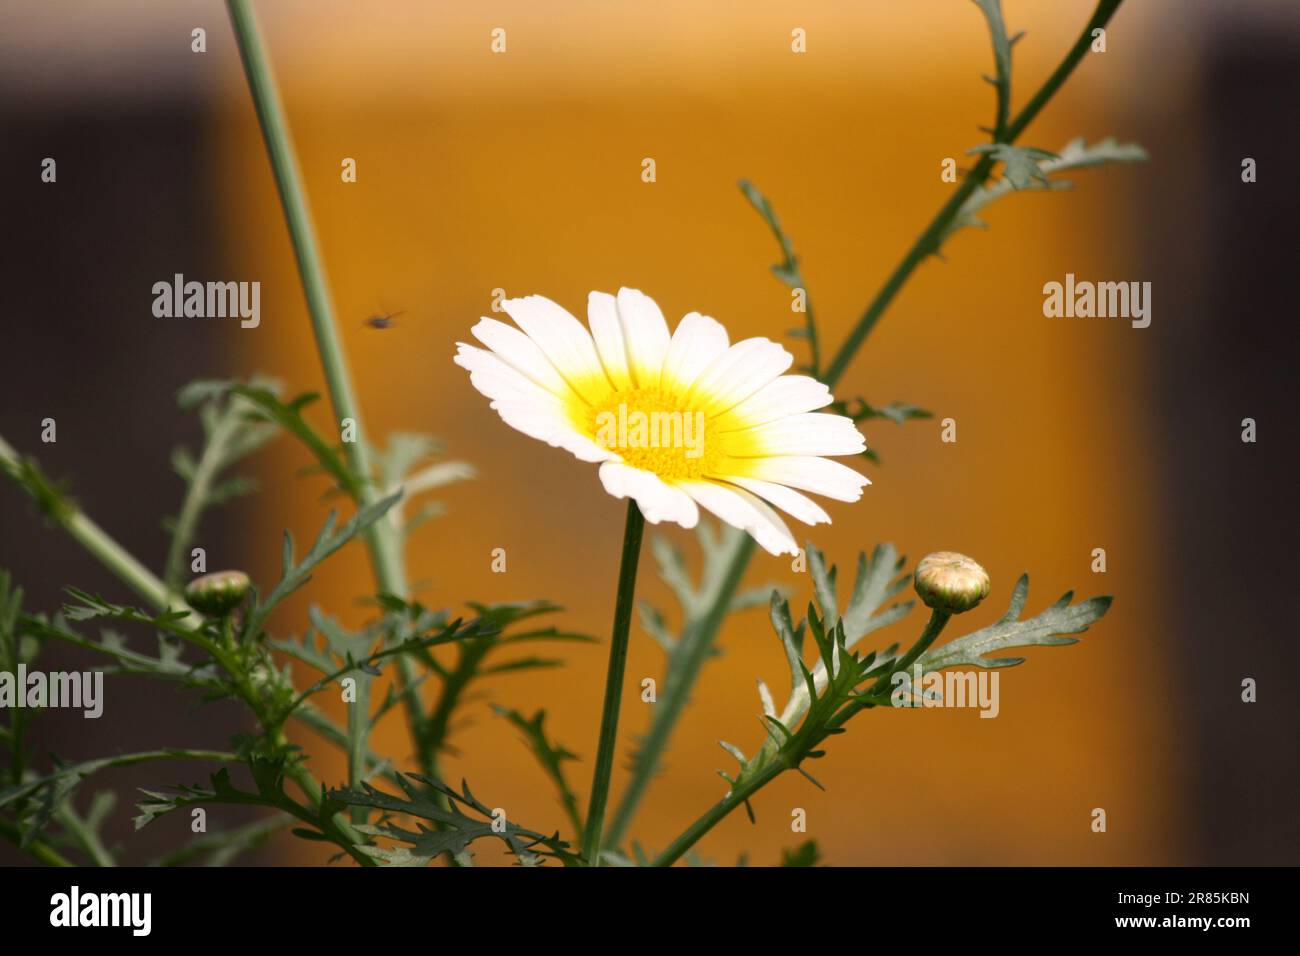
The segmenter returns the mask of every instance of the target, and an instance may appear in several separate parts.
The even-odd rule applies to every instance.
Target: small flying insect
[[[363,320],[363,324],[371,328],[383,330],[391,328],[394,324],[393,320],[404,313],[402,310],[397,312],[372,315]]]

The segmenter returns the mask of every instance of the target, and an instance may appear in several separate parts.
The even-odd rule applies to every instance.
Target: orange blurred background
[[[608,640],[624,505],[604,495],[592,467],[507,429],[449,359],[498,289],[548,295],[584,318],[586,291],[632,285],[655,297],[671,320],[697,309],[726,323],[734,341],[796,326],[787,290],[766,273],[777,245],[734,185],[744,175],[768,194],[798,248],[825,339],[837,346],[877,285],[953,187],[939,179],[940,160],[976,143],[991,109],[988,38],[974,4],[838,5],[796,12],[781,4],[725,8],[587,3],[555,15],[523,4],[454,17],[427,5],[378,20],[363,8],[340,4],[329,18],[281,5],[266,10],[265,24],[371,433],[430,431],[481,471],[478,480],[443,492],[449,513],[413,538],[410,577],[431,582],[426,603],[547,597],[568,607],[567,624]],[[712,859],[770,861],[802,838],[790,833],[791,807],[804,809],[829,863],[1136,862],[1167,858],[1180,819],[1167,797],[1181,785],[1166,709],[1144,675],[1156,667],[1163,595],[1138,572],[1151,559],[1150,477],[1133,467],[1150,421],[1127,413],[1124,389],[1111,394],[1114,414],[1097,413],[1096,366],[1125,377],[1139,335],[1123,323],[1052,323],[1040,314],[1044,277],[1129,274],[1122,209],[1146,171],[1119,168],[1088,176],[1072,194],[1015,197],[993,211],[988,235],[962,234],[921,270],[836,390],[880,403],[903,398],[936,412],[936,420],[867,429],[884,462],[860,504],[834,506],[815,543],[842,566],[883,540],[914,556],[948,547],[978,556],[998,586],[974,625],[1001,615],[1016,575],[1029,568],[1037,607],[1072,587],[1119,596],[1111,615],[1074,649],[1040,652],[1003,678],[1003,714],[991,721],[963,711],[863,715],[816,771],[827,793],[790,774],[757,799],[758,826],[735,813],[700,848]],[[646,846],[662,846],[725,791],[715,767],[732,768],[719,737],[752,752],[760,736],[754,680],[784,681],[782,655],[762,609],[734,616],[719,638],[725,656],[708,665],[635,830]],[[322,387],[304,308],[256,121],[243,94],[218,116],[219,183],[237,239],[237,274],[262,277],[266,320],[256,334],[236,338],[242,368],[268,371],[299,388]],[[570,667],[547,675],[496,678],[490,698],[528,712],[544,706],[552,732],[585,759],[574,774],[585,797],[604,680],[604,646],[567,651]],[[556,801],[509,726],[480,707],[446,770],[521,821],[556,820]],[[1112,52],[1094,57],[1034,130],[1032,142],[1056,148],[1076,134],[1142,138],[1106,92],[1136,56],[1121,18]],[[1022,91],[1049,70],[1078,32],[1083,4],[1010,6],[1029,39],[1017,48]],[[262,556],[272,574],[277,521],[308,532],[324,514],[307,496],[264,495]],[[641,677],[663,678],[662,651],[636,627],[622,728],[644,730]],[[307,599],[354,592],[369,571],[358,547],[325,569],[282,626],[295,626]],[[810,587],[784,560],[759,555],[746,581],[787,584],[802,607]],[[405,729],[396,715],[375,743],[382,753],[402,753]],[[358,320],[378,309],[406,309],[393,329],[377,333]],[[675,611],[647,559],[640,595]],[[308,462],[298,449],[279,444],[280,475]],[[1112,568],[1104,578],[1090,573],[1091,549],[1105,546]],[[1090,830],[1092,808],[1105,807],[1114,829],[1101,838]],[[1108,714],[1096,707],[1100,685],[1129,704]],[[806,28],[810,53],[790,52],[791,27]],[[958,420],[957,444],[939,442],[941,418]],[[490,30],[507,27],[507,53],[490,53]],[[357,159],[358,183],[341,183],[341,158]],[[491,573],[491,551],[506,549],[508,573]],[[657,182],[641,181],[642,158],[656,159]],[[918,611],[892,640],[922,627]],[[694,547],[687,532],[654,528]]]
[[[771,199],[800,256],[828,355],[950,190],[939,164],[978,143],[993,111],[990,41],[971,2],[646,4],[506,2],[484,5],[275,1],[257,4],[294,137],[369,435],[427,431],[479,476],[436,493],[448,510],[413,536],[408,573],[429,606],[545,597],[565,606],[563,625],[600,637],[600,645],[558,645],[564,669],[493,677],[454,738],[445,773],[529,828],[560,826],[558,801],[511,728],[487,704],[548,711],[548,730],[583,759],[569,774],[585,800],[598,723],[624,506],[603,493],[594,468],[505,427],[450,359],[498,288],[508,295],[545,294],[584,318],[587,291],[640,287],[675,321],[695,309],[722,320],[733,337],[779,337],[794,324],[787,290],[767,272],[779,249],[735,184],[748,177]],[[1030,614],[1069,590],[1116,595],[1112,612],[1074,647],[1030,650],[1026,665],[1002,672],[998,720],[958,709],[860,715],[814,771],[826,793],[789,773],[755,799],[756,825],[735,812],[697,847],[708,860],[767,864],[807,837],[790,832],[791,808],[805,808],[809,831],[830,864],[1163,864],[1197,859],[1183,697],[1166,671],[1177,644],[1159,461],[1160,411],[1146,398],[1157,339],[1123,321],[1043,318],[1042,285],[1072,272],[1082,279],[1139,280],[1150,276],[1142,204],[1178,160],[1159,148],[1200,67],[1202,24],[1174,0],[1126,4],[1110,27],[1106,53],[1090,55],[1021,142],[1054,150],[1075,136],[1145,143],[1151,162],[1077,173],[1074,191],[1009,197],[988,210],[989,231],[962,231],[918,270],[835,390],[879,404],[902,399],[933,411],[935,419],[863,428],[882,460],[861,503],[829,506],[834,523],[813,538],[846,575],[860,552],[888,540],[914,559],[940,548],[968,552],[990,570],[994,591],[984,606],[949,627],[959,635],[998,618],[1022,569],[1031,572]],[[208,57],[178,60],[177,70],[202,72],[205,177],[191,184],[210,206],[222,276],[262,282],[261,327],[225,334],[216,363],[230,376],[270,373],[293,391],[325,391],[279,202],[227,22],[219,4],[197,3],[168,21],[207,27]],[[714,769],[733,767],[718,738],[752,752],[759,742],[757,677],[784,697],[784,660],[762,609],[730,617],[633,829],[641,844],[660,848],[725,792]],[[294,477],[310,461],[302,448],[282,439],[251,468],[264,485],[256,502],[239,511],[229,562],[273,581],[282,526],[309,540],[329,508],[322,479]],[[1005,2],[1008,24],[1029,33],[1015,48],[1015,106],[1023,104],[1073,41],[1093,4]],[[301,632],[309,602],[360,624],[371,579],[364,548],[354,544],[329,563],[273,619],[280,632]],[[625,754],[650,717],[638,682],[663,676],[663,653],[635,621],[622,726]],[[799,608],[811,597],[808,577],[760,552],[745,585],[784,584]],[[646,548],[637,593],[679,620]],[[382,754],[408,753],[402,717],[392,714],[372,742]],[[318,776],[342,780],[343,758],[304,734]],[[275,859],[319,860],[314,846],[286,840]],[[916,611],[883,637],[913,638],[924,622]],[[403,311],[386,331],[363,326],[367,314]],[[1176,322],[1155,290],[1155,331]],[[692,534],[651,528],[696,555]],[[940,419],[956,419],[958,442],[940,442]],[[507,29],[507,53],[489,51],[492,28]],[[807,30],[807,54],[790,52],[792,28]],[[357,160],[357,183],[340,181],[342,158]],[[506,549],[508,573],[491,572],[492,549]],[[1091,572],[1092,549],[1106,549],[1108,572]],[[1092,811],[1106,809],[1108,832],[1092,833]],[[656,160],[657,182],[641,181],[644,157]],[[1260,23],[1272,22],[1274,4],[1252,4]],[[491,847],[478,862],[506,862]],[[324,403],[312,420],[328,428]]]

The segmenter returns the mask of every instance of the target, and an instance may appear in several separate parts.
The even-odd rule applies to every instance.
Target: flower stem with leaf
[[[819,377],[830,388],[834,388],[872,330],[919,265],[938,250],[970,199],[992,175],[997,160],[986,151],[914,242],[871,301]],[[1010,95],[999,85],[998,120],[993,133],[995,143],[1013,143],[1055,95],[1088,52],[1093,41],[1093,31],[1105,28],[1124,0],[1101,0],[1060,63],[1018,113],[1008,121],[1001,118]],[[678,851],[671,856],[667,851],[656,862],[667,866],[737,805],[730,794],[672,844]],[[754,553],[753,541],[747,536],[737,544],[728,576],[739,580]],[[709,614],[709,620],[718,624],[698,636],[703,646],[710,649],[725,614]],[[636,807],[634,802],[618,815],[621,827],[629,826]],[[698,676],[698,670],[682,676],[688,693]],[[718,603],[725,609],[732,595],[719,595]],[[787,261],[793,258],[783,238],[778,232]],[[763,213],[771,225],[776,221],[769,209]],[[638,800],[649,778],[634,792]],[[665,740],[672,730],[671,722],[663,730]],[[645,764],[645,773],[653,772],[653,764]],[[701,663],[709,656],[705,653],[700,656]]]
[[[828,365],[822,379],[828,387],[834,387],[875,325],[919,264],[932,254],[937,253],[950,225],[970,197],[991,175],[996,161],[991,154],[985,153],[922,233],[870,303]],[[1100,0],[1077,40],[1057,67],[1026,105],[1009,123],[1000,125],[994,142],[1013,143],[1056,93],[1091,47],[1093,30],[1104,28],[1124,0]]]
[[[292,141],[256,18],[248,0],[228,0],[227,4],[238,47],[269,156],[303,286],[318,352],[335,416],[340,423],[347,418],[354,422],[355,440],[344,443],[349,465],[359,484],[359,505],[364,508],[375,503],[378,499],[358,405],[346,357],[336,327],[334,311],[320,253],[294,153]],[[407,588],[399,531],[387,522],[375,522],[364,532],[379,590],[404,599]],[[410,663],[400,658],[397,665],[412,735],[418,737],[421,708]],[[363,770],[354,757],[363,752],[370,722],[363,717],[349,720],[349,784],[356,786]],[[358,675],[359,684],[369,684],[367,675]],[[358,693],[358,700],[368,700],[368,693]]]
[[[57,524],[130,589],[159,611],[178,610],[194,613],[180,595],[166,586],[160,579],[86,515],[50,482],[32,459],[21,456],[0,436],[0,472],[6,473],[30,495],[47,518]]]
[[[257,22],[248,0],[228,0],[228,9],[277,186],[302,283],[323,372],[337,420],[350,419],[355,423],[355,440],[344,444],[349,463],[360,484],[361,506],[366,507],[379,499],[379,492],[371,480],[372,470],[349,367],[336,327],[334,311],[311,218],[294,153],[293,144]],[[380,587],[387,592],[404,597],[406,588],[397,538],[386,523],[374,523],[365,534]]]
[[[743,773],[736,781],[733,788],[680,835],[652,862],[652,866],[671,866],[699,840],[738,807],[746,804],[750,797],[787,770],[801,770],[800,765],[805,756],[818,756],[817,752],[809,753],[810,744],[792,749],[785,745],[775,749],[767,759],[757,758],[754,770]],[[814,745],[824,734],[837,733],[844,723],[863,708],[879,705],[883,689],[888,700],[888,688],[894,674],[906,671],[933,643],[941,633],[951,617],[950,611],[934,609],[926,627],[904,657],[876,665],[879,675],[867,691],[843,706],[836,715],[828,720],[822,734],[809,740]],[[794,743],[807,732],[806,728],[786,740],[787,744]],[[834,664],[834,654],[831,659],[822,661],[834,671],[845,663]],[[815,703],[810,693],[810,707]]]

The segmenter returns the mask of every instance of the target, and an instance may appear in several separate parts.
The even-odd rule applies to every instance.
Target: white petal
[[[569,451],[583,461],[607,461],[619,458],[616,454],[600,446],[573,426],[563,401],[522,375],[496,354],[467,344],[461,344],[454,362],[470,370],[471,385],[491,400],[491,406],[508,425],[529,436]]]
[[[627,349],[619,318],[619,313],[615,297],[607,293],[593,291],[588,296],[588,321],[600,360],[608,377],[617,390],[633,387],[628,364]]]
[[[783,375],[761,388],[752,395],[716,419],[714,426],[715,430],[722,431],[752,427],[790,415],[814,411],[832,403],[833,397],[828,387],[816,379],[801,375]]]
[[[545,297],[533,294],[523,298],[504,300],[502,306],[509,315],[538,346],[573,390],[590,404],[597,404],[607,395],[611,387],[602,367],[591,336],[586,327],[562,307]]]
[[[599,468],[599,475],[606,492],[617,498],[633,498],[647,521],[654,524],[669,520],[686,528],[692,528],[698,523],[699,513],[695,502],[681,489],[668,484],[653,473],[615,462],[607,462]]]
[[[764,338],[751,338],[735,344],[706,367],[690,390],[690,396],[709,414],[721,414],[752,395],[786,371],[793,362],[793,357],[783,346]]]
[[[786,486],[756,479],[737,476],[727,476],[726,479],[750,491],[806,524],[815,525],[822,523],[831,524],[830,516],[815,502],[799,492]]]
[[[741,475],[781,484],[841,501],[854,502],[861,498],[862,488],[871,483],[866,477],[838,462],[825,458],[805,456],[784,456],[766,458],[736,459],[728,462],[729,470]]]
[[[725,353],[729,345],[728,335],[724,327],[715,320],[695,311],[684,316],[673,333],[665,360],[661,382],[664,387],[686,392],[708,365]]]
[[[781,518],[767,504],[743,489],[735,486],[727,486],[711,481],[682,481],[677,483],[702,506],[722,520],[749,533],[766,550],[774,555],[799,553],[799,548],[793,536]]]
[[[473,335],[506,363],[538,385],[563,399],[573,395],[572,390],[536,343],[521,331],[501,321],[483,317],[472,329]]]
[[[492,406],[506,423],[517,430],[552,446],[568,451],[580,460],[588,462],[605,462],[618,460],[617,454],[599,445],[590,438],[573,428],[564,416],[548,415],[535,404],[528,403],[493,401]]]
[[[541,386],[509,364],[497,354],[468,344],[459,343],[455,363],[470,371],[471,382],[478,391],[491,399],[530,401],[544,407],[564,408],[559,397]]]
[[[747,430],[726,432],[721,436],[723,449],[730,455],[740,457],[760,457],[798,455],[831,456],[859,454],[866,449],[865,440],[852,420],[844,416],[821,413],[808,413],[788,416]]]
[[[670,340],[667,324],[659,307],[652,299],[635,289],[621,288],[616,299],[632,377],[639,387],[655,387],[659,385],[663,366]]]

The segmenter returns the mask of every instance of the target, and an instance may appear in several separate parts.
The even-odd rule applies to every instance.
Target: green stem
[[[173,531],[164,568],[164,580],[168,586],[180,590],[184,579],[185,551],[193,539],[204,506],[220,468],[226,444],[236,433],[242,424],[234,415],[223,415],[208,438],[189,482]]]
[[[373,858],[355,848],[365,842],[365,837],[351,827],[340,813],[319,821],[311,816],[300,813],[300,807],[286,795],[286,810],[314,825],[323,824],[326,832],[360,865],[368,867],[378,865]],[[319,811],[322,803],[322,785],[302,763],[290,762],[285,771],[287,777],[293,780],[303,794],[312,810]],[[288,742],[281,731],[274,740],[278,749],[288,747]]]
[[[98,834],[94,832],[69,804],[54,814],[55,818],[67,833],[87,855],[95,866],[111,868],[118,866],[112,855],[104,845]]]
[[[650,725],[638,748],[629,783],[618,804],[606,840],[608,846],[620,845],[659,766],[676,724],[690,698],[690,691],[704,665],[713,654],[716,638],[756,544],[750,535],[742,533],[737,538],[735,558],[728,565],[708,612],[689,628],[674,651]]]
[[[830,362],[821,380],[830,388],[834,387],[870,332],[920,263],[930,255],[938,250],[943,234],[964,203],[987,178],[995,162],[986,154],[981,158],[915,242],[875,296]]]
[[[355,699],[348,704],[347,719],[347,779],[350,788],[357,788],[366,777],[366,766],[365,757],[369,749],[368,740],[370,717],[371,681],[368,674],[358,670],[353,674],[356,680]],[[366,807],[351,806],[350,815],[353,824],[365,824],[369,812]]]
[[[582,848],[586,866],[599,866],[605,813],[617,741],[617,733],[627,655],[638,562],[644,528],[644,518],[634,500],[630,499],[628,505],[606,684],[598,750]]]
[[[1093,30],[1104,28],[1125,0],[1100,0],[1077,40],[1057,67],[1006,129],[1004,141],[1010,143],[1018,137],[1053,97],[1090,49],[1093,42]]]
[[[344,444],[350,468],[359,481],[359,503],[363,508],[379,499],[346,357],[336,329],[333,307],[290,135],[257,22],[248,0],[228,0],[227,4],[240,54],[273,170],[308,307],[322,368],[336,418],[354,422],[355,440]],[[364,534],[380,591],[405,598],[407,590],[399,532],[388,520],[373,523]],[[412,738],[418,738],[422,710],[410,662],[399,657],[397,668]],[[355,785],[363,771],[353,757],[365,751],[368,720],[349,720],[349,735],[352,739],[349,748],[349,782]],[[370,684],[368,675],[358,675],[358,700],[362,699],[360,684]]]
[[[746,775],[738,781],[738,786],[700,817],[661,854],[652,862],[652,866],[670,866],[737,807],[742,805],[754,794],[786,770],[798,766],[801,756],[777,752],[772,754],[771,759],[751,776]],[[908,652],[886,671],[856,704],[847,706],[827,726],[832,730],[839,728],[851,717],[862,709],[876,705],[875,695],[890,685],[893,674],[907,670],[933,643],[943,630],[951,616],[947,611],[935,609],[921,635]]]
[[[185,610],[201,623],[202,617],[133,556],[63,497],[51,498],[52,490],[42,476],[38,486],[28,481],[38,478],[4,439],[0,436],[0,469],[33,496],[51,518],[125,584],[159,610]],[[241,694],[262,723],[266,722],[240,668],[236,666],[227,649],[203,639],[198,632],[178,628],[176,632],[211,654],[219,664],[240,686]],[[299,768],[292,775],[317,807],[320,801],[320,785],[305,768]],[[118,766],[153,758],[162,751],[123,757],[104,765]],[[225,756],[206,751],[176,752],[177,756],[214,759]],[[338,830],[347,839],[360,843],[363,838],[340,821]],[[349,851],[364,865],[374,865],[373,860],[355,851]],[[54,862],[53,858],[37,857],[46,862]],[[63,860],[55,851],[49,850],[53,856]],[[281,747],[288,742],[280,739]]]
[[[38,861],[47,865],[61,867],[71,867],[76,865],[52,847],[40,840],[32,840],[24,850]],[[21,846],[22,833],[16,825],[7,820],[0,818],[0,835],[12,842],[16,846]]]
[[[260,32],[248,0],[228,0],[228,6],[240,54],[273,170],[308,307],[318,352],[334,412],[339,422],[350,418],[355,424],[355,440],[344,444],[350,467],[360,482],[360,502],[363,507],[378,501],[378,491],[373,481],[369,455],[347,362],[336,327],[334,312],[309,210],[296,163],[294,149]],[[385,591],[401,596],[407,591],[396,537],[387,522],[376,522],[365,532],[379,584]]]
[[[449,668],[442,677],[442,687],[435,706],[431,710],[421,736],[417,743],[417,756],[422,766],[437,769],[440,754],[445,748],[453,714],[460,703],[467,688],[478,672],[478,668],[483,659],[493,649],[492,641],[484,639],[472,639],[459,642],[456,649],[457,659],[454,667]],[[435,773],[430,773],[432,779],[442,779]]]
[[[890,684],[894,674],[907,671],[915,662],[932,644],[942,631],[951,617],[951,612],[937,608],[932,610],[931,616],[921,636],[905,655],[890,667],[889,671],[878,680],[866,694],[873,697]]]
[[[984,155],[914,243],[871,302],[832,359],[821,379],[825,385],[834,388],[866,338],[919,264],[932,253],[937,252],[946,231],[966,200],[987,180],[994,166],[993,159]],[[1096,8],[1074,44],[1058,66],[1024,107],[1005,128],[1003,142],[1013,142],[1054,96],[1090,48],[1093,30],[1105,27],[1124,0],[1099,0]],[[693,834],[670,858],[668,850],[654,865],[669,865],[737,804],[725,798],[676,841],[671,849]],[[728,572],[741,576],[753,552],[753,548],[738,554],[733,560],[738,567]],[[751,793],[758,788],[746,785],[745,794]]]
[[[236,754],[218,751],[176,748],[138,752],[106,758],[94,759],[71,765],[36,779],[26,781],[13,789],[26,796],[62,778],[74,774],[83,779],[103,769],[127,767],[148,762],[166,760],[195,760],[221,763],[234,762],[239,759]]]
[[[152,761],[178,759],[210,760],[223,763],[238,760],[235,754],[219,751],[178,749],[141,752],[82,762],[37,779],[25,781],[16,789],[23,794],[23,798],[62,778],[74,774],[83,779],[103,769],[125,767]],[[113,856],[69,804],[54,813],[56,820],[97,866],[116,866]],[[35,843],[28,848],[39,860],[56,865],[72,865],[56,853],[57,859],[36,853]],[[15,828],[5,831],[5,821],[0,820],[0,832],[12,838],[19,833]]]
[[[319,789],[310,773],[300,768],[290,773],[309,800],[308,806],[301,805],[284,793],[274,806],[321,830],[322,834],[337,845],[362,867],[375,867],[379,864],[374,858],[360,851],[357,847],[364,842],[355,831],[338,814],[328,818],[319,818],[321,801]]]
[[[833,388],[845,371],[865,339],[918,265],[931,254],[937,252],[948,226],[971,194],[988,179],[995,164],[989,155],[981,158],[909,250],[866,309],[831,361],[822,379],[827,386]],[[1036,93],[1005,129],[1000,142],[1013,143],[1057,92],[1091,47],[1093,29],[1104,28],[1124,0],[1100,0],[1092,16],[1065,57]]]
[[[124,584],[151,605],[161,611],[169,609],[189,611],[197,621],[201,619],[176,592],[172,591],[147,568],[81,511],[65,499],[60,498],[53,509],[47,506],[47,514]],[[11,477],[41,503],[42,499],[35,489],[25,484],[22,477],[24,464],[15,449],[0,436],[0,469]]]
[[[744,804],[754,793],[788,769],[781,761],[775,760],[751,778],[743,782],[739,788],[730,792],[707,811],[670,844],[650,865],[654,867],[670,867],[697,842],[736,808]]]

